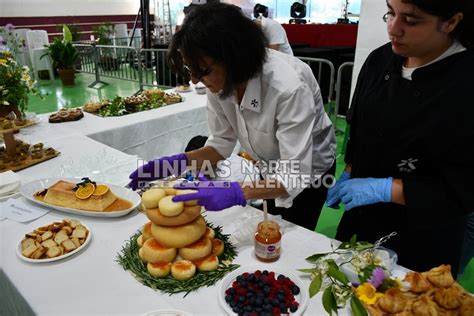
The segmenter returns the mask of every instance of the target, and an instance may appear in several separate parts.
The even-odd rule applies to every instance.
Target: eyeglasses
[[[210,65],[205,68],[207,69],[197,71],[193,71],[185,64],[183,64],[183,68],[192,76],[196,78],[199,82],[202,78],[203,77],[209,75],[212,71],[212,67],[215,63],[215,59]]]
[[[385,23],[387,23],[387,22],[389,18],[389,13],[388,12],[384,14],[382,18]]]

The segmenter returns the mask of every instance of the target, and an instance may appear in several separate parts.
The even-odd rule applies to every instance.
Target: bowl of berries
[[[285,270],[276,268],[271,270],[267,267],[257,266],[246,266],[233,271],[225,277],[222,281],[220,289],[219,300],[221,306],[228,315],[249,315],[254,316],[263,315],[302,315],[308,304],[308,294],[306,290],[307,286],[302,283],[301,279],[290,272]]]

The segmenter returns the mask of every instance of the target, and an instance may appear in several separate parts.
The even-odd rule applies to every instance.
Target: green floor
[[[39,114],[55,111],[61,108],[68,108],[81,106],[88,101],[95,101],[106,98],[112,98],[117,95],[122,96],[130,96],[140,89],[137,83],[107,78],[101,78],[109,85],[98,85],[99,89],[88,88],[87,86],[95,80],[94,76],[85,74],[78,74],[76,77],[76,85],[72,87],[63,87],[58,79],[53,81],[47,80],[41,80],[39,86],[41,91],[44,96],[44,101],[34,95],[30,99],[28,111],[35,112]],[[343,209],[335,210],[324,207],[317,226],[316,231],[330,237],[335,237],[337,226],[343,213]],[[469,292],[474,293],[474,258],[470,263],[465,272],[458,280]],[[341,173],[344,167],[343,155],[339,155],[337,162],[337,176]],[[340,154],[344,137],[343,133],[337,133],[338,154]],[[337,123],[338,127],[343,131],[346,125],[344,120],[340,119]]]

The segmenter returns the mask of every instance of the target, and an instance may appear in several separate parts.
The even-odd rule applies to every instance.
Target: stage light
[[[297,24],[306,24],[306,20],[302,18],[306,17],[306,5],[303,4],[298,2],[296,2],[291,5],[290,10],[290,14],[292,18],[289,22],[290,24],[294,23]]]
[[[257,3],[254,7],[253,13],[254,17],[254,18],[258,18],[261,15],[267,18],[268,18],[268,7],[264,5],[260,4]]]

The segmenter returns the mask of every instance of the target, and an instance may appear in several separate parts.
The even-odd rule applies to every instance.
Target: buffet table
[[[199,289],[183,298],[183,294],[167,295],[144,286],[137,281],[114,260],[125,242],[148,220],[144,214],[135,212],[128,216],[115,219],[100,219],[84,217],[77,217],[51,212],[33,223],[21,224],[7,220],[0,222],[0,228],[2,232],[3,262],[3,270],[10,281],[24,298],[34,312],[39,315],[102,315],[106,314],[139,315],[158,310],[180,310],[193,315],[222,315],[223,311],[218,302],[220,284]],[[27,263],[19,259],[15,253],[15,246],[25,233],[41,225],[60,220],[67,217],[76,218],[87,225],[92,233],[92,241],[83,252],[66,259],[52,263],[36,264]],[[245,247],[240,250],[235,262],[243,266],[258,265],[261,269],[276,270],[280,269],[291,271],[296,275],[300,276],[307,289],[311,280],[295,269],[311,267],[304,259],[313,253],[330,251],[330,239],[318,233],[290,224],[284,234],[282,241],[282,256],[276,263],[265,263],[257,261],[253,254],[253,247]],[[233,207],[220,212],[205,212],[208,221],[223,226],[224,233],[232,233],[238,226],[239,218],[250,212],[260,212],[248,206],[244,207]],[[325,315],[320,294],[310,300],[304,315]],[[341,311],[340,315],[350,315],[349,311]]]
[[[35,132],[49,137],[66,133],[81,133],[99,142],[126,153],[139,156],[144,159],[148,160],[165,155],[169,155],[183,152],[189,140],[196,135],[208,135],[206,105],[206,95],[199,95],[193,91],[186,93],[182,93],[185,102],[169,105],[161,108],[140,112],[118,117],[109,117],[105,118],[92,114],[84,113],[84,118],[78,121],[53,124],[47,123],[50,113],[39,116],[42,120]]]

